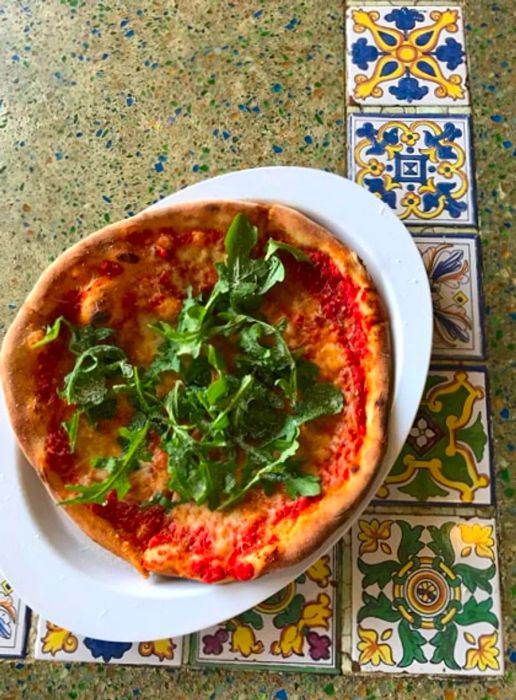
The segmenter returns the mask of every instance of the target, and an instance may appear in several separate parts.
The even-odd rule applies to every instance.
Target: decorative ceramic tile
[[[282,590],[254,608],[230,620],[198,633],[193,639],[192,661],[195,665],[214,666],[235,665],[239,667],[312,670],[334,673],[338,671],[338,609],[339,601],[338,590],[339,578],[338,549],[334,548],[330,554],[324,556],[303,574]]]
[[[348,99],[350,104],[373,105],[468,105],[469,97],[466,85],[466,65],[464,32],[461,8],[457,7],[441,6],[395,7],[362,6],[349,8],[347,14],[347,53]]]
[[[429,277],[432,293],[434,318],[433,356],[437,358],[442,357],[477,359],[484,357],[484,341],[480,271],[479,238],[477,234],[415,235],[414,239],[422,255]]]
[[[407,440],[391,471],[377,494],[378,499],[396,501],[477,504],[490,504],[492,500],[491,461],[487,401],[487,380],[485,368],[437,366],[431,368],[420,406]]]
[[[471,675],[490,675],[503,673],[502,635],[500,625],[500,595],[496,554],[494,520],[377,515],[363,516],[353,530],[353,638],[352,657],[360,666],[361,671],[428,673],[447,673]]]
[[[342,673],[352,673],[351,650],[352,641],[351,636],[351,626],[352,614],[351,607],[352,603],[351,550],[351,533],[348,531],[341,540],[341,564],[340,583],[341,613],[340,618],[341,622],[340,629],[341,634],[340,641],[341,662],[340,669]]]
[[[471,142],[469,117],[465,115],[414,114],[350,114],[349,125],[349,172],[351,178],[366,188],[394,210],[405,223],[421,226],[434,225],[473,225],[476,220],[474,197],[474,187],[471,164]]]
[[[157,665],[177,667],[182,664],[182,652],[183,638],[169,638],[151,642],[130,643],[103,641],[87,637],[76,635],[41,618],[38,622],[38,631],[34,653],[36,659],[54,660],[72,662],[99,662],[138,665]]]
[[[19,657],[25,655],[25,647],[30,614],[29,610],[17,595],[15,591],[0,571],[0,657]]]

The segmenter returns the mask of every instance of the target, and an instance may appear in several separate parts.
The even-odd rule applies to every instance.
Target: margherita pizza
[[[183,204],[142,214],[93,234],[64,253],[44,272],[6,335],[2,352],[2,377],[7,406],[20,446],[57,502],[92,539],[134,565],[144,576],[151,572],[212,582],[251,579],[303,559],[324,541],[366,492],[384,451],[390,368],[388,324],[381,300],[358,256],[309,219],[286,206],[216,201]]]

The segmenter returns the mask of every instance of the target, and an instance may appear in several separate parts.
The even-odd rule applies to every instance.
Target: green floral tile
[[[437,674],[494,675],[503,673],[500,597],[494,520],[475,518],[469,520],[456,518],[384,515],[365,515],[353,529],[353,628],[352,657],[359,665],[361,671],[403,672]]]

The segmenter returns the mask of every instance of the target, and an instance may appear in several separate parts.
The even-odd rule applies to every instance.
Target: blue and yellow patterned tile
[[[34,653],[35,659],[74,662],[102,662],[111,664],[150,665],[176,667],[181,666],[182,660],[183,638],[168,638],[151,642],[132,643],[105,641],[77,635],[44,619],[40,618],[38,622],[38,627]]]
[[[421,503],[475,505],[490,505],[493,499],[491,447],[487,398],[488,386],[486,370],[482,367],[434,365],[430,370],[420,406],[407,440],[392,469],[377,493],[377,500],[385,502],[394,501],[414,504]]]
[[[476,219],[470,126],[470,118],[466,115],[418,114],[354,113],[349,116],[349,177],[366,188],[394,210],[405,223],[414,226],[470,226],[475,224]]]
[[[373,5],[368,4],[348,8],[346,25],[347,33],[347,94],[349,104],[380,106],[391,105],[445,106],[469,104],[466,63],[464,28],[461,8],[457,6],[432,6],[398,7]]]
[[[340,596],[339,549],[336,547],[289,585],[256,607],[229,620],[202,631],[192,638],[191,661],[196,666],[206,666],[282,670],[307,670],[322,673],[337,673],[339,669],[340,634],[339,615]]]
[[[27,636],[30,618],[30,611],[17,594],[15,590],[0,571],[0,658],[4,657],[9,658],[25,656]]]
[[[432,293],[434,317],[433,358],[464,359],[483,359],[485,355],[481,271],[480,242],[478,234],[473,233],[435,234],[414,234],[414,240],[422,255],[429,279]]]
[[[362,672],[371,672],[482,675],[498,675],[503,673],[503,647],[500,610],[500,595],[495,526],[493,519],[377,514],[363,516],[352,530],[353,561],[353,629],[352,658]]]

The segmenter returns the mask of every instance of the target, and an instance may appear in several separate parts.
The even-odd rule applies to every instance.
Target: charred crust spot
[[[98,325],[106,323],[110,319],[110,314],[105,310],[96,310],[92,315],[90,319],[90,323],[94,325]]]
[[[128,252],[124,252],[117,255],[117,260],[124,263],[135,264],[139,262],[140,260],[139,256],[134,253]]]
[[[357,464],[355,464],[351,466],[351,473],[355,474],[359,472],[360,470],[360,466]]]
[[[376,400],[375,405],[376,407],[380,408],[384,408],[386,404],[386,397],[382,395]]]

